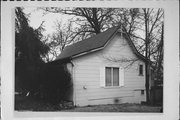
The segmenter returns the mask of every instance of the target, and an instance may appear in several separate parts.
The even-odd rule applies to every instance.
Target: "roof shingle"
[[[56,59],[56,60],[54,61],[59,60],[70,58],[70,59],[77,55],[87,52],[88,52],[95,49],[102,48],[103,50],[103,48],[110,39],[111,41],[112,36],[117,33],[117,32],[119,28],[119,26],[114,26],[116,27],[113,27],[107,30],[92,37],[81,41],[74,44],[70,45],[66,47],[65,48],[62,52]],[[126,33],[122,35],[127,39],[127,40],[133,51],[140,59],[145,60],[145,57],[139,53],[133,43],[130,38],[127,34],[128,34],[125,29],[124,27],[125,32]]]
[[[117,27],[113,27],[107,30],[92,37],[81,41],[74,44],[70,45],[66,47],[65,48],[62,52],[56,59],[56,60],[63,59],[70,57],[72,57],[79,54],[90,51],[91,50],[92,50],[103,47],[107,42],[112,37],[117,30],[119,28],[116,26]]]

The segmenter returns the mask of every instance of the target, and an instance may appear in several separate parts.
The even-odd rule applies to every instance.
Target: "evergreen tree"
[[[36,91],[36,90],[39,86],[38,75],[40,68],[44,63],[42,59],[42,57],[46,55],[49,49],[49,47],[41,41],[43,36],[42,35],[41,33],[43,29],[42,25],[37,29],[32,29],[34,28],[30,27],[28,22],[29,22],[28,18],[23,12],[23,8],[17,7],[15,10],[15,67],[16,71],[15,76],[16,74],[15,85],[16,92],[19,88],[19,90]]]

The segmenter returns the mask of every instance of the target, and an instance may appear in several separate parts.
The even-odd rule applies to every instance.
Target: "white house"
[[[72,76],[73,87],[72,91],[72,96],[71,100],[73,101],[74,105],[80,106],[93,105],[104,104],[135,103],[141,103],[142,101],[146,101],[145,88],[145,59],[136,49],[133,43],[124,29],[119,29],[119,27],[112,27],[104,32],[87,39],[66,47],[64,50],[56,60],[69,59],[67,66]]]

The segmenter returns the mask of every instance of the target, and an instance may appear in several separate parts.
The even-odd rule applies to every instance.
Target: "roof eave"
[[[105,48],[109,42],[110,41],[111,41],[113,37],[114,39],[114,37],[118,31],[119,27],[118,27],[114,33],[112,34],[104,45],[98,48],[93,49],[89,51],[83,52],[79,54],[72,56],[72,59],[85,55],[93,52],[99,51]]]
[[[144,55],[143,57],[143,55],[139,53],[131,39],[126,30],[124,26],[124,29],[125,33],[123,34],[127,35],[125,37],[128,41],[130,46],[133,50],[134,54],[139,58],[145,62],[147,61],[145,57]]]
[[[85,55],[91,53],[102,50],[104,47],[105,46],[101,47],[98,48],[94,49],[93,49],[89,51],[83,52],[79,54],[72,56],[72,59]]]

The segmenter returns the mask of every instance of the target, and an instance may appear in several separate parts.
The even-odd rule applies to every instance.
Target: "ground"
[[[138,104],[132,104],[126,103],[124,104],[117,104],[101,105],[88,106],[82,107],[76,107],[72,109],[68,110],[64,110],[64,111],[71,112],[160,112],[161,107],[155,106],[150,106]]]
[[[127,103],[123,104],[119,104],[97,105],[81,107],[77,107],[71,106],[70,107],[65,105],[65,106],[61,104],[54,104],[46,102],[42,100],[35,100],[31,98],[29,98],[21,99],[16,97],[15,106],[15,110],[20,111],[57,111],[74,112],[160,112],[161,107],[159,106],[152,106],[137,104],[131,104]]]

